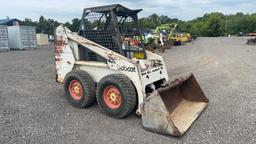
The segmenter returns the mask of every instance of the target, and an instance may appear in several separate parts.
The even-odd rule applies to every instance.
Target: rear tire
[[[76,70],[68,73],[65,78],[64,83],[65,94],[68,101],[71,105],[75,107],[82,108],[87,107],[91,105],[95,102],[96,97],[95,95],[96,91],[95,89],[95,85],[92,78],[91,77],[87,72],[80,70]]]
[[[121,74],[112,74],[105,77],[98,83],[97,92],[97,98],[98,104],[102,112],[111,117],[118,118],[123,118],[129,115],[136,108],[137,102],[137,95],[135,89],[135,88],[129,78]]]

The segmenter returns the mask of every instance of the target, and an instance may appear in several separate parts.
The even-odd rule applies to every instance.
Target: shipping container
[[[33,26],[9,26],[7,27],[8,31],[9,45],[10,49],[32,49],[37,48],[36,35],[36,28]]]
[[[1,25],[0,26],[0,51],[8,51],[9,49],[8,39],[7,26]]]
[[[37,45],[42,46],[50,44],[49,43],[48,34],[36,34],[37,40]]]

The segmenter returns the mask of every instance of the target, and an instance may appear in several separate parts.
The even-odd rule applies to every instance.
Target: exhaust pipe
[[[194,76],[192,73],[189,77],[185,78],[181,78],[177,79],[170,83],[165,87],[159,88],[146,98],[142,104],[142,122],[145,129],[150,131],[167,135],[182,136],[206,107],[209,100],[205,96]]]

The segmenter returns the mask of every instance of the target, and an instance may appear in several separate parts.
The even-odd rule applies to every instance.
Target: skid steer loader
[[[136,110],[137,115],[141,115],[143,127],[149,131],[170,135],[179,136],[183,135],[193,122],[206,107],[208,100],[200,88],[193,74],[185,78],[179,78],[170,83],[163,57],[145,50],[140,44],[136,37],[138,33],[133,24],[137,22],[137,13],[142,10],[131,10],[120,5],[109,5],[100,7],[88,8],[84,10],[79,34],[71,32],[70,30],[62,25],[58,26],[55,33],[56,40],[55,47],[56,75],[56,81],[63,84],[68,102],[75,107],[83,108],[91,105],[97,100],[100,109],[109,116],[116,118],[124,118]]]

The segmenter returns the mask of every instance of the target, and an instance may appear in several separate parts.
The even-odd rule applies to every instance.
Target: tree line
[[[188,21],[183,21],[176,18],[171,18],[167,16],[161,15],[153,14],[147,17],[140,18],[138,24],[138,28],[147,28],[154,29],[158,26],[162,24],[173,23],[178,23],[177,31],[182,32],[188,32],[196,36],[201,36],[214,37],[232,35],[243,35],[252,32],[256,32],[256,13],[252,14],[247,14],[239,13],[228,15],[223,14],[218,12],[213,12],[215,13],[205,14],[204,16],[196,18],[192,20]],[[54,29],[60,24],[58,21],[51,19],[46,19],[45,17],[41,16],[38,21],[33,21],[27,17],[23,22],[24,25],[35,26],[37,27],[37,31],[40,32],[52,35],[54,34]],[[63,23],[63,24],[76,33],[79,29],[80,23],[80,19],[75,18],[70,22]]]
[[[55,20],[48,18],[47,20],[44,16],[40,16],[39,20],[37,21],[32,21],[31,19],[27,18],[26,17],[24,21],[21,22],[25,25],[28,26],[36,26],[37,33],[43,33],[51,35],[55,34],[54,33],[55,28],[61,24],[61,23]],[[76,18],[75,18],[70,22],[72,23],[68,22],[64,23],[64,25],[70,29],[72,31],[77,32],[79,29],[80,23],[80,19]]]

